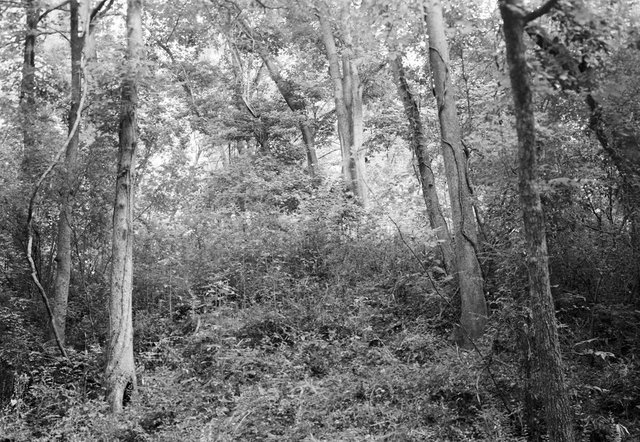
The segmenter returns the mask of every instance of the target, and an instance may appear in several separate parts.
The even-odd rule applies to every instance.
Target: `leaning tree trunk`
[[[294,85],[282,77],[279,66],[267,52],[264,48],[259,48],[259,53],[271,77],[291,111],[297,113],[300,119],[299,124],[306,152],[309,175],[313,177],[317,174],[318,162],[315,146],[315,134],[306,113],[306,106],[303,99],[296,95]]]
[[[66,151],[63,174],[57,237],[56,270],[54,282],[54,294],[52,305],[53,320],[56,325],[60,340],[64,345],[66,332],[65,327],[71,271],[72,204],[75,185],[75,169],[77,161],[80,130],[78,126],[68,144]],[[70,37],[71,59],[71,105],[69,111],[68,123],[69,131],[73,130],[78,113],[82,92],[82,57],[84,37],[80,35],[79,16],[79,0],[70,0]]]
[[[111,291],[109,309],[109,325],[106,376],[107,399],[112,413],[120,412],[130,399],[130,394],[136,386],[136,377],[133,352],[132,302],[133,244],[133,215],[135,157],[138,140],[137,127],[137,80],[143,47],[142,30],[142,0],[128,0],[127,13],[127,51],[128,65],[122,85],[120,118],[118,162],[113,220],[113,231]]]
[[[362,111],[362,86],[360,82],[357,67],[346,50],[342,57],[342,74],[340,68],[340,59],[338,55],[333,33],[325,12],[319,12],[319,19],[322,37],[326,49],[330,75],[333,85],[339,136],[342,155],[342,170],[344,179],[347,185],[347,189],[353,193],[358,203],[363,206],[367,205],[367,193],[364,178],[364,166],[360,151],[362,147],[363,132]],[[347,38],[348,32],[343,36]]]
[[[421,118],[420,111],[407,82],[400,55],[396,54],[389,60],[409,124],[411,136],[411,142],[418,165],[419,176],[431,228],[436,232],[436,236],[439,242],[438,246],[447,272],[451,274],[455,273],[455,263],[450,232],[442,212],[435,183],[435,178],[431,166],[431,160],[427,148],[427,140]]]
[[[524,24],[542,15],[544,8],[549,8],[555,2],[549,2],[536,13],[525,14],[519,0],[502,0],[500,4],[512,90],[515,109],[518,140],[519,168],[519,189],[523,215],[530,294],[532,305],[532,318],[536,356],[539,367],[537,383],[544,405],[550,441],[559,442],[573,442],[574,438],[569,401],[563,371],[554,307],[550,287],[544,214],[537,185],[537,155],[535,133],[535,124],[529,73],[525,55],[526,47],[523,38]]]
[[[257,47],[257,51],[261,58],[277,88],[290,109],[300,117],[299,124],[305,148],[307,159],[309,175],[313,177],[317,174],[318,162],[315,146],[315,133],[306,114],[306,105],[303,99],[296,92],[296,85],[291,81],[286,79],[282,76],[280,68],[267,49],[261,39],[257,39],[254,32],[245,20],[238,18],[240,24],[244,32],[252,41]]]
[[[426,0],[425,8],[429,39],[429,56],[434,83],[441,131],[441,143],[450,200],[455,241],[456,265],[461,298],[461,320],[462,338],[465,343],[482,335],[487,321],[487,311],[483,288],[483,278],[477,255],[478,251],[477,228],[467,173],[467,159],[462,144],[461,133],[449,69],[449,57],[444,25],[442,7],[439,0]]]

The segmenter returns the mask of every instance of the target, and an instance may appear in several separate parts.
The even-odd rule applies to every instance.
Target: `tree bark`
[[[118,165],[113,220],[113,232],[111,289],[109,309],[109,326],[107,356],[106,377],[107,400],[113,413],[120,412],[130,399],[131,392],[136,386],[136,378],[133,349],[132,305],[133,241],[133,213],[135,158],[138,140],[137,127],[137,107],[138,103],[137,88],[139,69],[143,49],[142,26],[142,0],[127,0],[127,53],[128,65],[122,85],[119,136]]]
[[[523,36],[524,27],[531,15],[525,13],[519,0],[500,0],[500,9],[503,20],[507,56],[515,110],[519,160],[519,189],[523,215],[529,282],[529,289],[532,305],[532,315],[535,349],[539,366],[538,383],[544,405],[550,441],[558,442],[575,441],[572,425],[572,419],[563,371],[554,307],[550,287],[546,235],[544,215],[537,184],[537,154],[535,134],[535,124],[529,73],[525,55],[526,48]]]
[[[25,10],[25,32],[23,46],[23,57],[19,98],[19,117],[22,140],[22,151],[19,174],[22,184],[26,189],[35,184],[42,171],[39,156],[38,128],[36,127],[38,108],[36,100],[36,70],[35,57],[38,32],[38,25],[40,21],[40,13],[39,2],[35,0],[26,0],[24,4]],[[18,227],[13,233],[13,242],[18,249],[26,249],[29,233],[27,222],[28,214],[18,208],[16,212],[16,222]],[[36,239],[33,243],[32,258],[38,272],[41,270],[41,257],[39,243]],[[21,289],[30,295],[34,287],[28,282],[31,278],[26,271],[24,277],[19,280],[25,284]],[[30,231],[37,235],[36,226]],[[24,264],[29,265],[28,260]]]
[[[40,13],[39,2],[35,0],[26,0],[26,33],[24,42],[22,76],[20,94],[20,104],[22,123],[23,145],[22,174],[29,183],[34,182],[41,172],[37,168],[37,144],[37,129],[34,124],[36,120],[37,108],[36,100],[35,57],[35,49],[38,32],[37,28],[40,20]]]
[[[359,78],[357,66],[351,57],[351,50],[347,47],[342,56],[342,73],[340,67],[340,62],[332,29],[325,12],[321,11],[319,17],[322,39],[326,48],[330,75],[333,84],[339,137],[342,156],[342,173],[348,190],[352,192],[358,203],[366,207],[368,200],[368,195],[364,181],[364,168],[363,159],[360,154],[362,147],[363,132],[362,107],[362,86]],[[348,47],[350,39],[348,29],[343,36]]]
[[[467,173],[467,158],[462,145],[461,133],[453,91],[453,85],[449,73],[449,57],[444,25],[442,7],[439,0],[426,0],[425,8],[429,39],[429,56],[437,103],[441,134],[441,143],[452,213],[453,229],[455,238],[456,266],[461,298],[461,328],[464,341],[477,338],[483,334],[487,319],[487,311],[483,288],[483,278],[477,255],[478,251],[477,228]]]
[[[67,146],[63,172],[63,181],[60,193],[60,209],[57,236],[56,270],[54,282],[54,294],[52,305],[53,320],[56,324],[60,339],[64,345],[66,334],[65,324],[66,320],[71,270],[72,207],[75,184],[75,169],[77,162],[80,128],[79,126],[74,132]],[[76,122],[82,93],[82,79],[83,69],[82,65],[83,37],[80,33],[80,6],[78,0],[70,0],[70,37],[71,59],[71,104],[68,116],[68,126],[70,134]]]
[[[431,160],[427,148],[427,140],[421,118],[420,111],[408,84],[400,54],[395,56],[390,57],[390,63],[409,125],[411,134],[411,143],[418,165],[419,176],[431,229],[435,231],[441,256],[446,270],[451,274],[455,273],[455,263],[451,237],[448,226],[442,212],[435,183],[435,178],[431,166]]]

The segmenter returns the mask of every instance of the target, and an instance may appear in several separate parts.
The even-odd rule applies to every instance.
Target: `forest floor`
[[[112,417],[107,412],[99,382],[102,365],[100,351],[72,352],[73,364],[50,356],[49,368],[43,368],[38,385],[33,385],[28,397],[0,417],[0,434],[8,441],[500,441],[527,441],[523,403],[522,360],[509,328],[514,324],[509,308],[498,309],[486,336],[474,349],[460,349],[449,339],[454,314],[443,300],[415,282],[387,287],[365,285],[336,294],[330,289],[305,297],[266,300],[241,308],[234,303],[207,302],[175,307],[171,316],[138,312],[136,319],[136,347],[139,387],[132,402],[121,416]],[[584,434],[602,431],[602,441],[615,440],[615,433],[625,437],[617,440],[639,440],[635,399],[627,397],[625,404],[611,404],[607,415],[605,404],[626,396],[610,393],[613,385],[621,388],[635,380],[633,373],[624,373],[624,366],[599,357],[600,365],[581,356],[569,359],[571,392]],[[630,419],[620,421],[612,412],[624,406]],[[594,418],[596,409],[604,410],[604,417]],[[628,396],[638,387],[628,385]]]

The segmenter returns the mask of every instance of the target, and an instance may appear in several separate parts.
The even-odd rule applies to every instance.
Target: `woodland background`
[[[83,2],[76,36],[91,22],[92,38],[85,40],[81,76],[72,76],[71,2],[0,0],[0,440],[167,440],[383,440],[494,441],[545,440],[547,430],[540,388],[545,378],[536,356],[518,187],[517,135],[501,17],[496,1],[444,2],[446,34],[451,58],[449,68],[468,166],[488,316],[484,334],[471,345],[460,346],[460,292],[440,253],[442,243],[428,220],[413,135],[390,59],[400,59],[420,117],[445,220],[452,221],[422,1],[323,2],[271,0],[145,1],[142,15],[144,54],[138,65],[138,151],[133,218],[133,345],[138,386],[122,414],[110,414],[103,382],[108,327],[114,203],[122,85],[126,70],[125,2]],[[533,83],[540,193],[545,214],[551,284],[570,406],[578,441],[640,440],[640,208],[640,4],[636,1],[562,0],[547,14],[526,26],[527,61]],[[344,182],[334,93],[319,17],[324,10],[341,54],[350,50],[361,81],[363,141],[360,151],[366,202]],[[77,153],[71,168],[60,163],[40,186],[32,222],[33,258],[45,292],[54,293],[61,202],[68,201],[70,272],[64,342],[68,357],[60,356],[51,335],[49,319],[25,256],[29,200],[37,181],[64,143],[80,102]],[[290,88],[299,105],[287,103],[266,62],[278,63],[281,83]],[[310,161],[302,123],[312,132],[317,162]],[[74,81],[82,80],[83,101],[72,94]],[[34,59],[25,58],[31,41]]]

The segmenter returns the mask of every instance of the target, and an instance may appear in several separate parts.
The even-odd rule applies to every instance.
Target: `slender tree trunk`
[[[37,129],[35,125],[37,110],[36,98],[35,59],[35,49],[38,32],[37,28],[40,20],[39,0],[26,0],[26,34],[24,42],[22,76],[20,94],[20,103],[22,123],[23,144],[22,173],[28,183],[33,183],[41,173],[38,169],[38,154]]]
[[[118,166],[113,221],[113,233],[111,291],[109,310],[109,326],[106,375],[107,400],[112,412],[119,413],[130,399],[129,395],[136,386],[136,378],[133,349],[132,305],[133,241],[133,214],[135,158],[138,140],[137,127],[137,79],[143,49],[142,26],[142,0],[127,0],[127,50],[128,66],[122,85],[119,139]]]
[[[467,159],[462,144],[461,133],[449,70],[449,57],[444,25],[442,6],[439,0],[426,0],[425,8],[429,39],[429,56],[437,101],[441,132],[441,142],[452,212],[453,229],[455,237],[456,265],[461,298],[461,323],[463,340],[479,338],[483,333],[487,318],[487,311],[483,288],[483,278],[477,255],[478,251],[477,228],[467,173]]]
[[[306,115],[300,123],[300,127],[305,148],[309,173],[310,177],[316,177],[318,173],[319,167],[317,153],[315,147],[315,131]]]
[[[550,439],[555,442],[575,441],[572,425],[572,419],[563,371],[554,307],[550,287],[544,214],[537,185],[537,154],[535,134],[535,124],[529,73],[525,55],[526,46],[523,39],[524,26],[530,19],[525,13],[519,0],[501,0],[500,9],[504,23],[503,27],[515,109],[519,159],[519,187],[523,216],[531,301],[532,305],[532,317],[535,347],[539,369],[537,383],[543,400]]]
[[[341,148],[343,164],[342,169],[344,179],[348,190],[352,192],[359,204],[366,207],[368,198],[364,180],[364,166],[360,151],[362,147],[362,134],[363,130],[362,117],[362,86],[360,82],[357,67],[353,61],[348,50],[342,55],[342,73],[340,69],[340,62],[331,26],[325,13],[321,12],[319,16],[322,37],[327,53],[330,75],[334,89],[334,96],[338,126],[338,132]],[[347,32],[344,37],[348,41]]]
[[[19,114],[22,137],[22,154],[20,162],[20,171],[19,175],[26,194],[28,190],[37,180],[41,173],[39,155],[38,129],[36,125],[38,109],[36,98],[36,72],[35,57],[40,11],[39,2],[35,0],[26,0],[24,4],[25,10],[25,33],[23,45],[23,54],[22,73],[19,97]],[[17,248],[26,249],[28,236],[27,219],[27,213],[20,209],[16,209],[16,221],[19,228],[13,232],[13,241]],[[34,240],[32,253],[34,262],[39,272],[41,260],[39,242]],[[29,294],[34,287],[29,283],[31,279],[26,269],[28,265],[25,259],[25,275],[20,280],[24,282],[23,291]],[[37,233],[36,225],[33,232]]]
[[[411,142],[418,164],[419,176],[431,228],[436,232],[436,236],[439,242],[439,249],[447,272],[451,274],[455,273],[455,263],[451,236],[445,219],[442,213],[435,183],[435,178],[431,166],[431,160],[427,148],[427,140],[421,118],[420,111],[407,82],[400,54],[390,58],[390,63],[409,125],[411,133]]]
[[[75,168],[77,161],[80,127],[74,131],[73,136],[68,144],[65,157],[62,188],[60,192],[61,196],[57,238],[56,270],[54,282],[54,295],[52,305],[53,320],[56,324],[60,340],[64,345],[66,333],[65,327],[71,271],[71,263],[72,209],[75,184]],[[70,36],[71,58],[71,104],[69,112],[68,128],[70,132],[75,125],[82,93],[82,64],[83,40],[79,23],[80,16],[78,0],[70,0]]]

